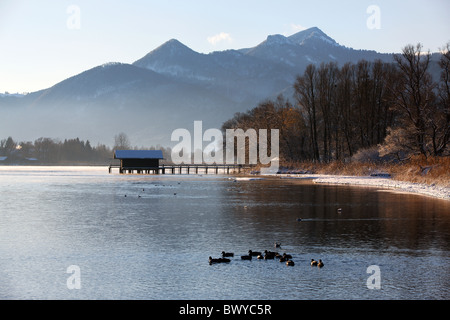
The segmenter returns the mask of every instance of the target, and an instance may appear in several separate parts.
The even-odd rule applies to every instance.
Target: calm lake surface
[[[317,185],[310,180],[267,178],[260,180],[235,180],[231,176],[215,175],[180,175],[148,176],[108,174],[107,167],[0,167],[0,299],[267,299],[286,300],[309,299],[450,299],[450,202],[417,195],[401,194],[375,188]],[[275,260],[241,261],[240,257],[250,249],[254,251],[275,250],[293,255],[295,266],[289,267]],[[380,289],[369,289],[366,282],[374,274],[366,272],[371,265],[379,266]],[[208,256],[219,257],[222,251],[236,253],[230,263],[209,265]],[[325,265],[322,269],[308,265],[311,258],[324,260]],[[81,288],[69,289],[67,279],[75,277]],[[282,248],[274,249],[274,241],[281,242]],[[79,272],[72,273],[70,266],[78,266]]]

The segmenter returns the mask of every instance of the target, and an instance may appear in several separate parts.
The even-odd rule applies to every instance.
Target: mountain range
[[[62,81],[49,88],[22,96],[12,95],[0,95],[0,138],[12,137],[20,141],[31,141],[40,137],[89,139],[93,143],[100,142],[112,146],[116,134],[123,132],[127,134],[132,144],[138,146],[164,145],[171,146],[178,142],[171,142],[171,133],[178,128],[185,128],[192,131],[194,120],[203,120],[203,129],[218,128],[237,112],[244,112],[266,99],[273,98],[282,93],[291,98],[293,84],[297,75],[302,74],[307,65],[333,61],[341,65],[347,62],[355,63],[363,59],[370,61],[378,59],[388,62],[393,61],[393,55],[364,50],[356,50],[339,44],[315,26],[287,37],[282,35],[272,35],[255,47],[236,50],[217,51],[208,54],[198,53],[175,39],[171,39],[132,64],[118,63],[105,63]]]

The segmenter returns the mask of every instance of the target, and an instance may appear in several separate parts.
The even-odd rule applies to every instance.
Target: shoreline
[[[438,199],[450,201],[450,188],[433,184],[431,185],[398,180],[396,180],[390,177],[370,176],[335,175],[331,174],[316,174],[310,173],[294,174],[290,173],[284,174],[260,174],[242,173],[234,176],[240,176],[245,175],[253,178],[254,179],[260,179],[266,177],[277,177],[281,179],[292,179],[311,180],[313,183],[322,184],[345,185],[350,186],[375,187],[389,189],[395,192],[399,192],[411,194],[415,194],[432,197]],[[42,168],[47,167],[71,167],[66,165],[54,166],[55,165],[43,166],[33,166],[0,166],[0,168],[34,167],[38,167]],[[80,165],[78,166],[72,166],[77,168],[87,167],[97,169],[103,167],[107,168],[107,166],[99,165]]]
[[[271,174],[265,176],[272,176],[287,179],[299,179],[312,180],[314,183],[323,184],[344,185],[353,186],[374,187],[390,189],[397,192],[402,192],[410,194],[417,194],[431,197],[443,200],[450,200],[450,188],[433,185],[396,180],[391,178],[385,177],[360,176],[338,175],[315,174]]]

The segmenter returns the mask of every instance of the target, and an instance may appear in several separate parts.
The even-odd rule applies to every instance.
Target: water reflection
[[[297,245],[333,245],[343,247],[397,248],[401,249],[405,248],[413,250],[430,249],[438,243],[437,248],[449,250],[450,220],[448,216],[450,209],[448,202],[415,195],[409,195],[386,192],[379,192],[373,188],[360,188],[337,186],[324,186],[298,181],[284,181],[268,180],[260,183],[242,183],[237,186],[240,192],[233,193],[236,202],[245,204],[246,208],[240,207],[233,208],[237,219],[240,217],[250,221],[258,232],[277,233],[273,237],[284,243],[292,243],[291,239],[279,239],[280,235],[296,235],[294,239]]]
[[[27,175],[19,168],[16,173],[0,171],[0,187],[3,197],[0,225],[0,298],[101,299],[385,299],[449,299],[450,271],[445,267],[450,261],[450,202],[414,195],[400,194],[369,188],[322,185],[300,180],[270,179],[247,181],[235,181],[227,176],[134,176],[109,175],[101,169],[85,171],[67,168],[47,172],[36,169]],[[291,254],[296,265],[290,269],[277,261],[242,261],[238,256],[250,250],[277,250]],[[67,291],[65,269],[72,264],[80,265],[83,275],[83,289],[78,292]],[[366,289],[367,267],[373,264],[381,266],[383,279],[382,290],[376,292]],[[218,257],[222,251],[234,252],[236,258],[226,265],[208,265],[208,256]],[[321,270],[308,266],[311,258],[324,259],[325,267]],[[281,242],[282,248],[274,249],[274,242]]]

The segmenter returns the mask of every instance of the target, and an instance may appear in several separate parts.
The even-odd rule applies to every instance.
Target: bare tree
[[[318,126],[317,124],[318,112],[316,104],[317,87],[316,89],[317,75],[316,66],[312,65],[308,65],[302,77],[298,77],[294,85],[296,101],[301,110],[306,113],[307,123],[309,127],[310,141],[312,153],[312,161],[320,161],[318,141]]]
[[[439,102],[438,106],[439,110],[438,114],[438,118],[436,122],[432,124],[433,136],[433,146],[436,155],[448,154],[448,144],[450,144],[450,41],[442,50],[442,55],[438,65],[441,67],[441,75],[438,90]]]
[[[122,150],[131,149],[131,144],[128,137],[125,133],[122,132],[114,136],[114,150]]]
[[[428,71],[431,55],[430,53],[422,53],[422,44],[417,44],[415,47],[411,45],[406,46],[401,55],[395,55],[394,57],[400,72],[400,81],[394,89],[395,93],[394,107],[398,109],[403,116],[402,118],[403,126],[413,125],[413,130],[409,133],[414,136],[415,146],[419,153],[426,156],[430,153],[427,147],[427,124],[436,108],[435,103],[434,84],[431,76]]]
[[[332,136],[333,132],[332,131],[335,103],[335,96],[337,84],[337,77],[338,69],[336,63],[330,63],[324,64],[322,63],[318,71],[318,103],[322,114],[323,124],[322,128],[323,148],[323,158],[325,162],[331,161],[332,149],[331,151]]]
[[[287,160],[307,160],[328,162],[333,159],[340,160],[356,154],[359,149],[371,150],[375,154],[386,155],[390,154],[401,160],[407,159],[411,154],[434,155],[447,155],[450,142],[450,42],[443,52],[440,63],[441,71],[441,79],[439,83],[434,82],[428,70],[431,59],[430,53],[422,53],[422,45],[404,47],[402,55],[395,55],[396,64],[379,61],[372,62],[361,61],[356,64],[349,63],[339,68],[334,63],[322,64],[318,67],[312,64],[306,68],[303,74],[297,77],[294,86],[295,108],[288,100],[281,96],[274,100],[266,100],[248,112],[236,114],[233,118],[224,123],[223,128],[275,128],[280,129],[280,158]]]
[[[354,143],[354,105],[352,97],[352,94],[354,86],[354,66],[347,62],[341,69],[339,73],[339,78],[337,88],[336,102],[337,104],[338,116],[337,123],[342,134],[345,146],[341,146],[341,149],[347,149],[349,156],[351,157],[356,149]]]
[[[414,154],[414,138],[410,133],[412,126],[404,128],[405,127],[389,128],[387,130],[388,134],[385,139],[383,143],[378,146],[379,155],[382,157],[390,155],[394,156],[396,160],[401,161],[408,159],[413,152]]]

